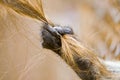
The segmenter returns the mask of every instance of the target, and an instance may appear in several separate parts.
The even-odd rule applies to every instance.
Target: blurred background
[[[0,80],[80,80],[78,76],[75,73],[60,57],[50,50],[44,49],[41,47],[42,40],[40,36],[40,28],[42,28],[42,25],[41,25],[33,19],[23,16],[19,15],[11,10],[6,10],[0,3],[0,57]],[[70,26],[74,29],[75,35],[79,38],[81,42],[92,50],[100,57],[105,60],[115,61],[119,61],[120,59],[120,6],[120,0],[42,0],[44,12],[47,18],[50,20],[54,23],[63,26]]]
[[[75,33],[80,39],[81,41],[92,49],[102,58],[106,60],[120,60],[120,0],[82,0],[43,0],[43,4],[45,13],[47,15],[48,19],[59,25],[66,26],[71,26],[73,29]]]

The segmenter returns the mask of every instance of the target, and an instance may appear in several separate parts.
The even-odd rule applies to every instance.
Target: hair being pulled
[[[83,46],[77,39],[74,35],[73,32],[73,30],[69,27],[63,26],[65,27],[58,26],[50,27],[52,26],[48,25],[45,24],[42,31],[43,43],[43,47],[51,50],[55,52],[59,55],[65,60],[67,64],[71,66],[74,70],[80,77],[81,78],[84,80],[94,80],[99,79],[105,76],[108,76],[108,72],[106,68],[104,66],[100,61],[96,54],[94,53],[90,50]]]
[[[30,16],[28,17],[33,18],[43,22],[44,24],[42,29],[42,33],[43,43],[42,42],[43,47],[51,50],[55,52],[63,58],[61,59],[64,59],[68,65],[70,65],[73,69],[79,76],[82,80],[98,80],[98,79],[103,77],[109,74],[107,70],[96,55],[95,53],[85,47],[76,39],[72,29],[70,27],[66,26],[63,27],[55,25],[51,22],[48,21],[45,17],[42,6],[41,0],[1,0],[0,3],[2,3],[4,5],[9,7],[19,14],[21,14],[25,16]]]

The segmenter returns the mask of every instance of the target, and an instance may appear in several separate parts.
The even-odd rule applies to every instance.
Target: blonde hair
[[[68,64],[74,69],[74,71],[78,73],[82,71],[83,70],[80,70],[78,66],[75,62],[74,57],[74,55],[76,55],[82,59],[86,59],[90,61],[92,63],[93,71],[95,71],[95,69],[97,74],[93,76],[96,76],[98,78],[102,76],[104,76],[108,75],[108,71],[107,70],[104,66],[99,60],[97,56],[93,52],[82,45],[81,44],[81,43],[74,38],[73,35],[63,35],[65,36],[61,36],[62,48],[61,47],[62,56],[61,56],[67,63]],[[43,22],[51,25],[53,26],[55,25],[51,22],[50,22],[46,19],[44,14],[43,11],[41,0],[14,0],[16,1],[9,0],[11,1],[7,0],[1,0],[0,3],[1,4],[5,6],[5,7],[9,7],[10,8],[19,14],[30,17],[31,18],[36,19]]]
[[[88,60],[92,63],[91,67],[92,65],[93,69],[95,69],[96,72],[99,79],[99,76],[107,76],[108,74],[108,72],[104,65],[100,62],[96,54],[94,53],[93,52],[82,45],[81,44],[80,42],[75,39],[70,35],[65,35],[61,38],[62,40],[62,54],[63,60],[64,58],[66,62],[71,66],[73,66],[73,68],[77,73],[81,71],[83,71],[78,69],[78,64],[77,66],[74,59],[74,55],[76,55],[80,58],[84,60]]]

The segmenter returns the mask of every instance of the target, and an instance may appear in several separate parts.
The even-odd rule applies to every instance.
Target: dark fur
[[[61,45],[62,47],[60,36],[67,34],[73,34],[73,32],[71,28],[69,27],[63,27],[63,28],[58,26],[57,28],[57,26],[55,27],[54,28],[46,24],[45,24],[42,31],[43,43],[44,44],[42,44],[44,48],[50,49],[55,52],[61,56],[62,52],[61,54]],[[76,56],[78,55],[74,55],[74,60],[78,67],[79,67],[80,71],[80,72],[77,73],[82,80],[96,80],[97,78],[95,75],[97,74],[93,68],[93,65],[92,64],[89,60],[85,59],[81,59],[83,58]]]
[[[62,46],[61,41],[60,37],[65,34],[73,34],[73,32],[71,28],[69,27],[63,27],[63,28],[59,26],[53,27],[49,26],[51,25],[45,24],[44,24],[42,32],[42,36],[43,40],[42,46],[45,48],[50,49],[60,55],[63,54],[59,51],[61,50],[61,44]]]
[[[74,56],[74,60],[77,65],[81,71],[78,73],[77,73],[82,80],[96,80],[98,78],[94,75],[98,74],[95,72],[98,72],[93,69],[93,65],[88,59],[84,59],[80,57],[76,56]]]

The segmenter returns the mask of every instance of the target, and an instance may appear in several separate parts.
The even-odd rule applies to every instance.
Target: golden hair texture
[[[73,34],[67,34],[60,36],[61,42],[61,47],[60,51],[61,53],[60,57],[69,65],[70,65],[73,70],[77,73],[81,80],[100,80],[104,79],[102,80],[110,79],[110,77],[112,74],[110,73],[102,62],[102,60],[100,60],[94,52],[90,50],[82,44],[81,43],[77,38],[74,37],[77,37]],[[41,0],[1,0],[0,3],[2,5],[4,5],[4,7],[9,8],[11,8],[9,9],[15,11],[17,15],[19,14],[23,16],[28,16],[30,18],[34,19],[38,21],[42,21],[43,23],[51,25],[53,28],[55,25],[53,23],[47,20],[43,11],[42,4]],[[4,14],[3,15],[7,12],[1,12],[0,14]],[[11,13],[9,17],[13,16],[12,15]],[[20,24],[22,27],[22,23],[17,23]],[[3,26],[8,24],[2,24]],[[37,48],[39,49],[38,45]],[[2,21],[0,22],[1,24],[2,22]],[[14,23],[14,18],[13,21]],[[11,25],[13,25],[12,23]],[[25,35],[24,37],[26,37]]]

